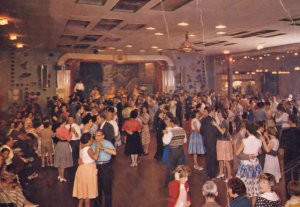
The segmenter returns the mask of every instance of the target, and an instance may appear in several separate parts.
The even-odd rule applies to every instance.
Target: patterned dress
[[[257,200],[255,204],[255,207],[281,207],[280,201],[276,193],[274,192],[267,192],[263,194],[261,194],[261,195],[257,197]]]
[[[241,179],[244,183],[247,189],[248,197],[252,197],[260,195],[259,194],[259,175],[262,171],[262,169],[257,158],[253,158],[255,159],[247,160],[241,160],[240,164],[238,168],[237,177]],[[244,139],[243,140],[244,147],[243,152],[245,154],[253,154],[257,156],[260,149],[261,149],[262,143],[262,142],[253,135],[250,135],[250,136]]]
[[[141,133],[142,143],[143,145],[151,143],[150,142],[150,131],[149,127],[150,115],[148,113],[144,113],[141,115],[142,129]]]

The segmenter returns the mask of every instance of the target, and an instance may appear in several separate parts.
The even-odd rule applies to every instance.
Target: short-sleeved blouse
[[[125,122],[122,128],[123,131],[127,130],[128,131],[134,132],[136,131],[140,131],[142,126],[140,122],[135,119],[131,118],[131,119],[125,121]]]
[[[57,127],[56,133],[56,137],[61,140],[64,141],[66,140],[67,141],[71,140],[72,136],[71,132],[64,126],[62,124],[58,129]]]

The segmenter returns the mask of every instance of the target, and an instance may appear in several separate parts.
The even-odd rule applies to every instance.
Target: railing
[[[284,174],[286,174],[290,172],[291,170],[291,177],[292,175],[291,179],[293,180],[297,180],[300,178],[295,178],[293,177],[294,173],[294,170],[300,170],[300,156],[298,156],[298,157],[290,162],[285,168]]]

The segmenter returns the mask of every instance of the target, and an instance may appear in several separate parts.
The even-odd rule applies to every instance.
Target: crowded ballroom
[[[0,207],[300,207],[300,0],[0,0]]]

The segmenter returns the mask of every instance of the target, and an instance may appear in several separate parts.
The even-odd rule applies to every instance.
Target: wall
[[[16,89],[20,91],[20,101],[23,101],[27,96],[31,97],[35,96],[39,97],[39,102],[44,105],[46,97],[51,97],[56,94],[56,76],[57,72],[55,68],[60,53],[50,53],[46,51],[36,50],[27,50],[17,51],[0,51],[0,69],[1,73],[0,80],[0,86],[1,90],[0,95],[0,108],[5,109],[9,103],[12,103],[12,90]],[[203,60],[203,55],[199,53],[178,53],[176,52],[168,55],[175,61],[175,69],[176,83],[180,85],[185,89],[192,92],[198,92],[201,90],[201,86],[206,90],[213,89],[215,84],[214,62],[212,57],[205,57]],[[147,84],[150,88],[155,81],[155,77],[154,77],[156,65],[151,65],[139,64],[139,70],[138,75],[140,78],[138,84]],[[50,84],[48,88],[43,88],[39,86],[38,69],[40,65],[47,65],[48,67]],[[115,69],[122,66],[108,64],[104,67]],[[104,70],[107,75],[113,70]]]
[[[296,56],[292,53],[280,52],[281,53],[272,54],[271,52],[270,56],[263,55],[257,56],[253,56],[249,58],[245,59],[244,56],[240,57],[233,57],[233,61],[231,63],[231,68],[233,72],[238,71],[256,82],[256,87],[258,91],[261,91],[262,85],[262,81],[263,73],[257,73],[256,70],[266,70],[269,72],[282,71],[286,71],[291,73],[289,74],[277,75],[279,78],[279,95],[286,96],[291,93],[295,95],[300,93],[300,71],[295,71],[294,68],[300,65],[300,57]],[[221,61],[225,58],[221,57],[215,57],[215,66],[216,74],[226,74],[226,65],[224,61]],[[217,87],[215,88],[222,89],[222,85],[218,84],[221,82],[217,81]],[[247,73],[251,73],[256,73],[248,76]],[[280,60],[276,60],[276,57],[280,57]]]
[[[24,50],[22,51],[4,51],[0,52],[0,69],[1,73],[0,80],[0,86],[1,90],[0,95],[0,99],[1,109],[5,109],[9,103],[12,103],[13,94],[19,92],[19,101],[23,101],[27,98],[34,97],[38,97],[40,103],[44,105],[46,97],[51,97],[55,95],[56,81],[56,73],[55,66],[60,53],[51,53],[43,51],[32,51]],[[41,87],[39,83],[40,79],[39,76],[38,69],[42,65],[46,65],[48,68],[48,76],[49,84],[47,88]]]

